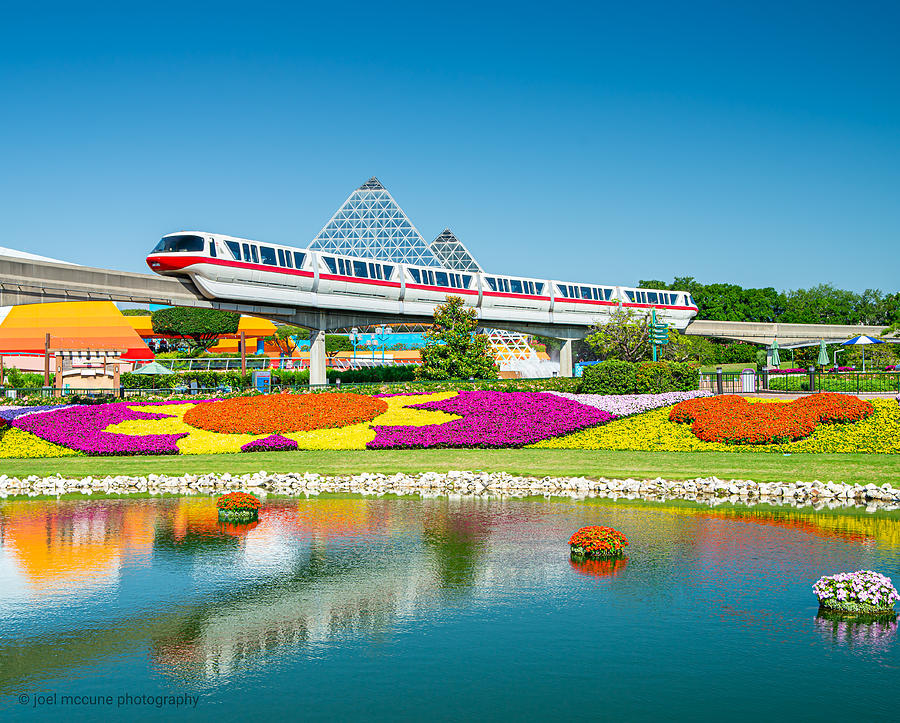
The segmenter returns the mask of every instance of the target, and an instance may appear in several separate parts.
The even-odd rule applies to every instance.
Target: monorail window
[[[383,275],[385,280],[391,280],[393,273],[393,265],[382,265],[381,267],[383,270]]]
[[[283,249],[277,249],[278,259],[278,265],[282,266],[286,266],[285,254]]]
[[[255,263],[259,263],[258,249],[255,245],[250,247],[253,261]]]
[[[421,279],[419,270],[410,268],[408,270],[412,278],[417,284],[421,284]]]
[[[524,293],[522,282],[519,280],[510,280],[509,283],[511,293],[516,293],[520,294]]]
[[[239,242],[229,241],[225,241],[226,245],[229,249],[232,255],[235,260],[240,261],[241,259],[241,251]]]
[[[271,247],[259,246],[262,263],[266,265],[270,265],[274,266],[278,265],[275,249]]]
[[[284,251],[284,264],[289,268],[293,268],[293,262],[292,253],[289,251]]]
[[[369,275],[366,262],[355,261],[352,262],[353,270],[353,275],[357,277],[368,278]]]
[[[470,288],[472,279],[472,275],[462,275],[463,283],[463,288]]]
[[[336,259],[332,257],[322,257],[329,271],[333,274],[337,274],[337,268]]]
[[[635,294],[634,292],[629,290],[625,290],[625,293],[629,300],[629,301],[634,302],[635,300]]]
[[[304,253],[293,251],[294,262],[295,268],[301,269],[304,263],[305,257]]]
[[[436,285],[445,287],[449,286],[448,276],[446,272],[435,272]]]
[[[205,242],[202,237],[193,235],[181,235],[177,236],[169,236],[162,238],[158,244],[153,249],[152,253],[187,252],[202,252],[205,247]]]
[[[658,294],[655,292],[647,292],[648,303],[655,304],[659,304]]]
[[[216,258],[217,255],[215,242],[211,239],[209,241],[209,253],[212,258]]]
[[[250,252],[250,247],[248,243],[242,244],[243,252],[243,260],[247,262],[251,262],[252,258]]]
[[[380,265],[375,264],[370,262],[368,265],[369,267],[369,278],[377,279],[381,279],[380,269]]]

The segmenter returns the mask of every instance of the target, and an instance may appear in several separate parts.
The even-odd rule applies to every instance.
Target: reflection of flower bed
[[[580,529],[572,535],[569,541],[571,555],[577,558],[593,558],[597,559],[621,557],[624,553],[624,547],[629,544],[625,535],[610,527],[598,526],[587,526]]]
[[[247,522],[257,520],[261,502],[254,494],[239,492],[232,492],[219,497],[216,502],[219,520],[230,522]]]
[[[208,431],[221,433],[266,434],[307,431],[317,429],[347,426],[371,420],[388,409],[384,401],[373,397],[349,393],[335,394],[283,394],[254,397],[238,397],[195,406],[184,415],[184,422],[191,426]]]
[[[893,645],[897,630],[897,619],[894,613],[875,615],[851,614],[831,611],[820,608],[815,621],[815,626],[818,631],[831,637],[834,642],[858,646],[872,646]]]
[[[872,403],[845,394],[819,393],[781,404],[751,404],[743,397],[728,395],[680,402],[674,406],[669,416],[670,422],[691,423],[691,431],[702,441],[741,444],[770,444],[797,440],[810,436],[819,424],[859,421],[873,413]]]
[[[821,607],[831,611],[858,614],[869,614],[892,613],[895,603],[900,597],[889,578],[869,570],[861,570],[851,573],[841,573],[820,578],[813,586],[813,591],[817,595]]]
[[[615,577],[624,570],[628,562],[628,558],[618,557],[599,559],[588,558],[583,556],[570,557],[570,565],[578,573],[594,577]]]

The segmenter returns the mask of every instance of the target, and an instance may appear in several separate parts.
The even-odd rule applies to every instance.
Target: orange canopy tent
[[[65,302],[11,306],[0,324],[0,353],[20,353],[43,354],[45,350],[45,334],[50,333],[50,352],[65,350],[119,350],[123,359],[151,359],[155,356],[111,301],[91,301],[87,302]]]

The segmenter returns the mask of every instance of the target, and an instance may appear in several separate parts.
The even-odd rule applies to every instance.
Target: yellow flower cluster
[[[375,438],[375,432],[371,427],[383,425],[424,426],[443,423],[460,417],[439,411],[410,409],[410,405],[442,400],[456,396],[457,392],[450,391],[426,395],[406,395],[382,398],[389,405],[386,411],[371,421],[344,427],[285,433],[281,436],[297,441],[299,449],[314,450],[338,450],[365,449],[368,442]],[[241,451],[241,446],[251,441],[264,438],[270,435],[228,434],[211,432],[193,427],[184,422],[184,414],[194,406],[187,404],[130,406],[132,410],[173,415],[165,419],[127,421],[108,427],[105,432],[134,435],[155,434],[188,434],[176,442],[181,454],[203,454],[236,453]]]
[[[700,441],[691,431],[689,425],[670,422],[668,418],[671,407],[659,409],[611,422],[602,426],[579,431],[565,436],[541,441],[529,446],[539,448],[599,449],[641,451],[717,451],[740,452],[856,453],[900,454],[900,405],[894,400],[874,400],[874,414],[863,420],[850,424],[819,425],[810,437],[795,442],[771,445],[733,445]]]
[[[0,431],[0,458],[30,458],[53,457],[82,456],[79,452],[46,441],[29,432],[15,428],[8,428]]]

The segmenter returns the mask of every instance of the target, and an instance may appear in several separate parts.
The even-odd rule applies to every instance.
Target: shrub
[[[642,362],[634,363],[615,360],[609,360],[585,368],[579,388],[579,393],[602,394],[637,394],[695,390],[699,388],[699,377],[696,369],[692,364],[668,362]]]
[[[621,557],[624,553],[624,547],[629,544],[625,535],[610,527],[596,526],[581,527],[569,540],[571,555],[578,557],[587,557],[600,558]]]

